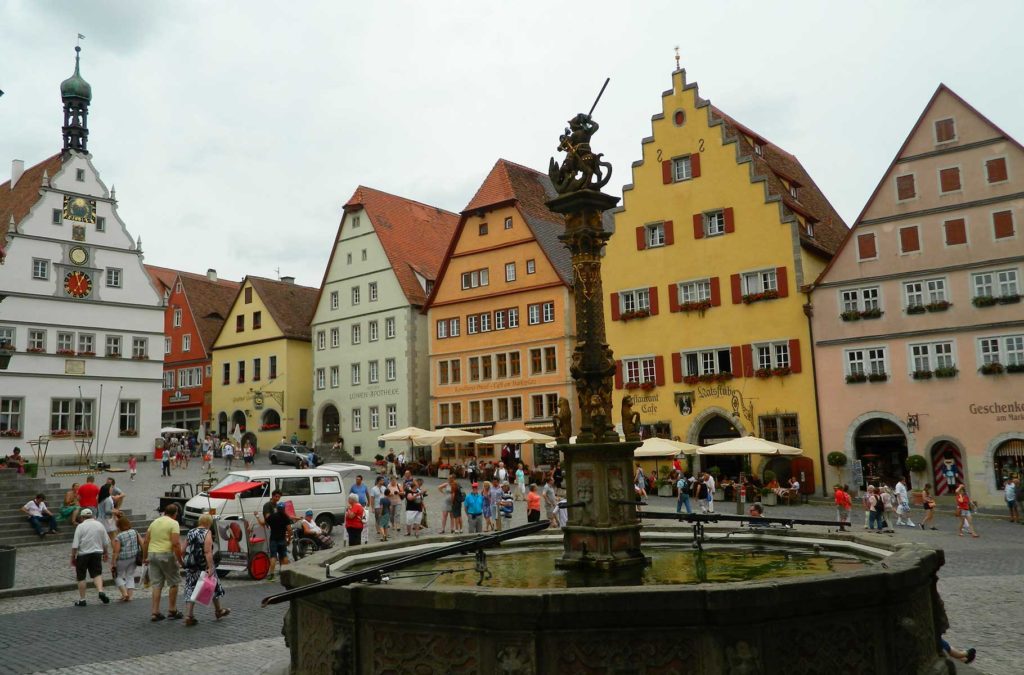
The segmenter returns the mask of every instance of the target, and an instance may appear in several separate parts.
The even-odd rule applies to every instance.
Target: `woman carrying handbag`
[[[135,587],[135,576],[136,570],[142,559],[141,539],[136,530],[132,529],[130,521],[126,515],[120,515],[116,522],[118,532],[113,541],[112,570],[116,586],[120,593],[122,602],[131,602]]]
[[[212,602],[215,609],[215,618],[218,620],[230,614],[230,609],[222,608],[220,600],[225,594],[216,571],[213,555],[213,538],[209,528],[214,519],[208,514],[204,514],[199,518],[197,527],[190,530],[184,543],[184,562],[183,569],[186,603],[186,611],[185,626],[195,626],[198,622],[194,617],[194,609],[198,597],[201,602],[203,595],[202,588],[196,593],[197,585],[215,585],[212,597]]]

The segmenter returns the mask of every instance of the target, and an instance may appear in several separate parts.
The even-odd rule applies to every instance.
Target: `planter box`
[[[673,497],[673,486],[670,484],[659,486],[657,491],[659,497]]]
[[[715,488],[717,489],[714,492],[713,498],[715,502],[720,502],[724,501],[724,490]]]
[[[437,473],[437,478],[445,480],[449,478],[450,473],[450,469],[439,469]]]
[[[773,506],[777,505],[778,501],[778,495],[774,492],[768,492],[770,493],[761,496],[761,500],[764,506]]]

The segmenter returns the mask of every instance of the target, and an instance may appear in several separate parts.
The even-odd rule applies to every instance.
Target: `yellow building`
[[[292,277],[284,277],[280,282],[248,275],[243,281],[222,329],[214,342],[212,370],[213,385],[212,400],[216,430],[221,436],[232,435],[237,427],[257,444],[257,448],[268,449],[285,437],[311,442],[312,374],[312,354],[309,322],[315,308],[318,289],[296,285]]]
[[[642,142],[642,160],[633,164],[633,184],[626,186],[603,267],[604,288],[609,297],[607,336],[618,360],[617,389],[620,395],[630,394],[642,418],[645,433],[703,445],[751,433],[801,447],[809,460],[773,460],[768,465],[783,479],[792,471],[803,472],[804,483],[820,484],[818,431],[809,327],[801,288],[815,279],[845,237],[846,226],[796,158],[728,116],[699,96],[696,84],[687,84],[683,69],[672,73],[673,88],[662,95],[662,110],[652,117],[653,134]],[[723,476],[739,474],[743,460],[736,458],[705,458],[704,468],[719,465]]]
[[[545,202],[556,196],[548,178],[535,170],[499,159],[461,215],[457,230],[426,305],[430,330],[431,394],[431,420],[435,427],[463,427],[485,435],[523,428],[549,434],[559,398],[566,397],[575,405],[575,396],[570,394],[569,356],[574,345],[574,317],[571,299],[571,258],[558,237],[564,230],[564,219],[546,208]],[[522,447],[522,459],[529,465],[546,462],[529,445]],[[486,456],[493,448],[482,445],[478,454]]]

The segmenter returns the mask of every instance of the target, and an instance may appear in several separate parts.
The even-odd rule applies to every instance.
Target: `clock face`
[[[83,197],[74,197],[66,194],[64,198],[63,219],[86,223],[95,223],[96,217],[96,204],[95,200],[89,200]]]
[[[85,298],[91,293],[92,285],[92,280],[88,275],[80,271],[73,271],[66,274],[64,282],[64,288],[66,293],[70,296],[76,298]]]
[[[76,265],[83,265],[87,263],[89,258],[88,253],[83,247],[75,247],[70,250],[69,255],[69,260]]]

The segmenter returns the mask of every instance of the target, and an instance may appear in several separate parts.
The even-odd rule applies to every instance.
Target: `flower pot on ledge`
[[[884,312],[878,308],[873,308],[860,312],[860,317],[865,320],[868,320],[881,318]]]
[[[855,310],[845,311],[840,314],[840,318],[844,321],[850,322],[851,321],[859,321],[862,317],[860,312]]]
[[[885,373],[872,373],[868,375],[868,382],[883,382],[888,380],[888,375]]]
[[[934,372],[935,378],[950,378],[955,377],[958,373],[958,369],[953,366],[948,367],[943,367],[937,368]]]
[[[997,362],[985,364],[979,368],[979,372],[983,375],[996,375],[1003,374],[1005,370],[1004,366]]]
[[[862,383],[867,381],[867,375],[860,373],[851,373],[846,376],[846,383]]]
[[[912,375],[913,379],[918,380],[922,380],[931,379],[933,376],[933,372],[930,370],[919,370],[913,372]]]
[[[908,305],[905,310],[908,315],[924,314],[927,311],[924,305]]]
[[[940,312],[948,310],[952,305],[952,303],[945,301],[940,301],[938,302],[930,303],[925,306],[926,311],[932,313],[936,312]]]

